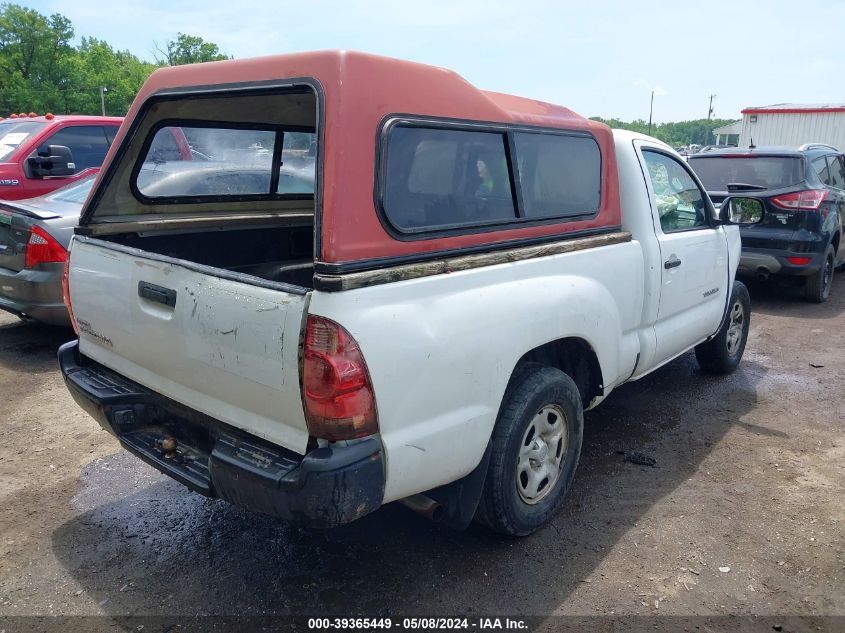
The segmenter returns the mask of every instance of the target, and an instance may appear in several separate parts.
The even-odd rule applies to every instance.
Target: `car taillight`
[[[72,307],[69,288],[69,278],[70,258],[68,257],[65,261],[61,281],[63,301],[68,311],[71,324],[77,336],[79,336],[79,330]]]
[[[771,198],[772,203],[781,208],[788,210],[818,210],[822,203],[826,198],[828,193],[827,190],[805,190],[781,195]]]
[[[810,263],[812,257],[800,256],[790,256],[786,258],[789,263],[795,265],[806,265]]]
[[[67,250],[60,244],[48,233],[38,226],[34,226],[31,230],[30,236],[26,246],[25,263],[25,268],[32,268],[41,263],[60,262],[66,261],[67,257]]]
[[[374,392],[366,364],[357,343],[347,331],[337,323],[323,317],[310,315],[307,320],[303,366],[303,396],[307,423],[310,434],[315,437],[333,441],[359,438],[378,432],[378,424]]]

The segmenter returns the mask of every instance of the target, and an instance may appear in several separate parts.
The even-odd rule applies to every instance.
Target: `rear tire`
[[[751,311],[750,296],[746,287],[742,282],[735,280],[726,319],[716,336],[710,340],[697,346],[695,352],[698,363],[701,369],[706,372],[719,374],[730,373],[736,369],[743,355],[749,329]]]
[[[819,271],[812,276],[807,278],[805,282],[805,297],[807,301],[815,303],[823,303],[829,298],[834,274],[835,255],[833,245],[829,245],[825,251],[822,265]]]
[[[580,454],[583,435],[583,408],[578,388],[572,379],[560,370],[545,366],[531,366],[527,370],[520,368],[502,406],[491,441],[492,451],[482,496],[476,518],[497,532],[514,536],[528,535],[549,521],[559,508],[574,476]]]

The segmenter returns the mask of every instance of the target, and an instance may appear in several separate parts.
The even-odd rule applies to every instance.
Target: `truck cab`
[[[123,117],[108,117],[48,114],[41,116],[30,114],[15,114],[0,120],[0,200],[15,200],[40,196],[97,172],[115,138]]]

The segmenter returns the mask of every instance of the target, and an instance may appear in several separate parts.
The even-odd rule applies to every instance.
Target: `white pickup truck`
[[[737,224],[760,221],[763,205],[753,198],[730,198],[716,212],[694,174],[671,148],[649,137],[610,129],[559,106],[478,90],[448,70],[355,53],[321,52],[156,70],[135,100],[75,231],[64,281],[66,301],[79,337],[58,351],[65,382],[77,402],[134,454],[196,491],[258,511],[317,526],[342,525],[395,500],[458,528],[477,518],[499,532],[523,536],[537,529],[556,512],[574,476],[582,441],[583,410],[596,406],[614,389],[693,349],[704,371],[731,372],[743,354],[750,319],[749,293],[734,278],[741,250]],[[190,160],[168,145],[176,127],[192,146]]]

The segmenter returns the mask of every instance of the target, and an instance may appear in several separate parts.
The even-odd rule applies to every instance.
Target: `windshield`
[[[84,203],[91,189],[96,178],[96,174],[86,177],[74,183],[56,190],[45,197],[45,200],[53,202],[66,202],[82,204]]]
[[[43,129],[47,124],[42,122],[32,121],[15,121],[14,120],[0,122],[0,161],[5,160],[23,143],[29,138]]]
[[[707,191],[729,191],[729,185],[749,185],[755,188],[774,189],[787,187],[800,182],[802,178],[801,171],[802,161],[801,157],[777,156],[739,156],[729,155],[725,156],[697,157],[690,159],[689,163],[704,185]]]

